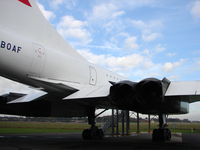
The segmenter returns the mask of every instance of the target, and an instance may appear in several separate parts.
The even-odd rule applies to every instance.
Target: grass
[[[59,129],[45,129],[29,128],[1,128],[0,131],[1,134],[23,134],[38,133],[62,133],[67,132],[65,133],[70,132],[68,133],[73,132],[77,132],[77,130],[73,130]]]
[[[200,123],[168,123],[168,128],[174,133],[200,133]],[[140,123],[139,130],[140,128],[140,132],[149,132],[149,130],[148,123]],[[130,126],[130,132],[137,132],[137,124],[135,123],[131,123]],[[154,131],[152,130],[158,128],[158,123],[151,123],[150,132]],[[119,124],[119,132],[121,132],[121,124]],[[109,131],[111,132],[111,128]]]
[[[71,133],[80,132],[80,133],[84,130],[82,129],[90,128],[88,127],[90,126],[85,123],[63,123],[41,122],[14,122],[2,121],[4,122],[0,122],[0,132],[1,134],[6,133],[11,133],[16,134],[20,133],[24,134],[29,133]]]
[[[16,121],[16,122],[5,121],[1,121],[0,124],[0,134],[21,134],[40,133],[81,133],[84,129],[89,128],[89,125],[86,123],[73,123],[47,122],[21,122]],[[200,124],[196,123],[169,123],[169,124],[168,128],[171,129],[172,132],[187,133],[200,133]],[[148,132],[148,123],[140,123],[140,131],[143,132]],[[130,132],[136,132],[137,126],[137,124],[135,123],[131,123],[130,126]],[[158,128],[158,123],[151,123],[151,131],[156,128]],[[119,124],[119,132],[121,132],[121,124]],[[99,126],[101,125],[99,124],[98,124]]]
[[[168,123],[168,128],[174,133],[200,133],[200,123]],[[148,132],[149,128],[148,130],[148,123],[140,123],[140,128],[141,132]],[[131,123],[130,128],[131,128],[131,132],[136,132],[137,126],[137,124],[135,123]],[[157,127],[159,126],[158,123],[151,123],[151,127],[150,130],[153,131],[153,129],[159,128]]]

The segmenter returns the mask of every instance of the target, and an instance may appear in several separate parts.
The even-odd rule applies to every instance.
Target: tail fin
[[[47,47],[58,50],[64,51],[70,54],[71,55],[79,56],[79,58],[82,58],[74,49],[69,46],[51,25],[44,17],[39,9],[35,0],[0,0],[0,30],[6,31],[16,35],[41,44]]]

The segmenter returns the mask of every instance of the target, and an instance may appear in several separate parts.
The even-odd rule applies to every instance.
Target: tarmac
[[[173,134],[171,141],[167,142],[152,142],[151,134],[146,133],[136,134],[132,134],[129,136],[117,136],[113,137],[111,136],[107,136],[102,140],[83,140],[80,133],[74,134],[66,133],[62,134],[57,133],[53,134],[10,134],[0,135],[0,150],[112,150],[152,150],[156,150],[160,149],[165,150],[200,150],[200,134]]]

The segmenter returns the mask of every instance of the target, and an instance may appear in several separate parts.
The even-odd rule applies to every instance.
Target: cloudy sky
[[[133,80],[140,80],[147,77],[152,76],[159,78],[167,77],[172,80],[198,80],[200,72],[200,0],[139,0],[125,0],[121,1],[117,0],[51,0],[38,0],[38,3],[43,13],[46,17],[63,37],[82,55],[94,63],[119,73]]]
[[[160,79],[166,77],[172,80],[180,81],[185,80],[200,80],[200,0],[115,0],[38,0],[38,4],[44,15],[57,30],[77,51],[91,62],[116,72],[134,81],[138,81],[147,77],[156,77]],[[198,116],[200,113],[200,103],[191,104],[191,114],[184,116],[191,118],[200,120]],[[23,91],[25,87],[20,86],[7,80],[1,79],[0,84],[3,85],[8,86],[8,81],[14,90],[16,89]]]

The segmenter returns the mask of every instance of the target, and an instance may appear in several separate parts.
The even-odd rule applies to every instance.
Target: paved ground
[[[79,134],[31,134],[27,135],[0,135],[0,150],[67,150],[71,149],[76,150],[82,150],[86,149],[93,150],[124,150],[128,149],[133,150],[156,150],[160,149],[165,150],[200,150],[200,134],[177,134],[172,136],[172,141],[163,143],[155,143],[151,141],[151,135],[147,134],[133,135],[126,137],[106,137],[102,140],[98,141],[97,140],[89,141],[85,141],[81,139],[81,135]]]

